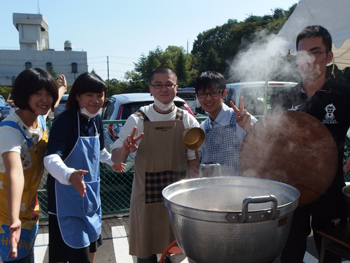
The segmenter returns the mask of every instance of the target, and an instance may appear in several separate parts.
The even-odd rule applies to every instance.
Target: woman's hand
[[[120,163],[116,163],[111,166],[112,169],[116,172],[123,172],[127,169],[125,168],[126,164],[122,162]]]
[[[70,181],[74,187],[75,187],[83,198],[86,192],[86,186],[84,181],[83,180],[82,176],[89,172],[86,170],[75,170],[71,175],[69,179],[69,183]]]
[[[63,95],[63,94],[67,92],[67,84],[65,76],[62,73],[60,76],[59,74],[58,84],[59,82],[58,94],[58,98],[54,106],[54,108],[57,108]]]
[[[67,92],[67,84],[65,76],[62,74],[60,74],[58,79],[59,87],[59,88],[63,87],[65,89],[63,93]]]
[[[21,221],[18,219],[11,224],[10,229],[10,243],[11,249],[7,257],[8,258],[17,258],[18,254],[17,246],[20,239],[21,229]]]

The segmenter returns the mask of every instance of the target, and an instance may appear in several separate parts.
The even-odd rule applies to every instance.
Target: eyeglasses
[[[174,89],[176,85],[177,84],[164,84],[166,85],[160,84],[151,84],[152,87],[156,89],[163,89],[161,88],[165,87],[170,90],[170,89]]]
[[[328,52],[326,51],[313,51],[309,53],[304,51],[298,51],[297,54],[298,57],[302,57],[306,55],[311,55],[317,58],[318,57],[323,53]]]
[[[203,92],[197,93],[197,97],[200,99],[205,99],[209,94],[213,99],[213,97],[217,97],[224,91],[218,90],[220,91],[214,91],[207,93],[209,92]]]

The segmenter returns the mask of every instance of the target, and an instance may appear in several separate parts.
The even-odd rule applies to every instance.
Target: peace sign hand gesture
[[[137,129],[137,127],[135,126],[132,131],[130,135],[129,134],[125,140],[124,139],[123,146],[123,150],[127,151],[130,153],[134,152],[136,151],[138,147],[137,145],[137,141],[141,139],[143,137],[144,133],[139,134],[138,136],[134,137]]]
[[[230,103],[230,104],[236,114],[236,121],[240,127],[241,127],[247,132],[250,130],[253,125],[251,122],[251,115],[245,108],[244,110],[243,96],[241,96],[240,99],[240,109],[237,109],[237,108],[231,100]]]

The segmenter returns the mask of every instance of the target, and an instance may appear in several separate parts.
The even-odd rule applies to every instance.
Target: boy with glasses
[[[140,110],[130,116],[120,131],[118,140],[113,144],[112,159],[116,163],[124,162],[130,153],[135,153],[134,171],[135,171],[132,189],[129,222],[129,254],[137,256],[137,263],[157,263],[157,254],[161,254],[175,239],[170,222],[168,210],[165,206],[162,191],[167,185],[188,177],[198,177],[199,162],[196,160],[195,153],[186,149],[182,139],[184,130],[190,127],[198,127],[199,123],[189,112],[176,107],[173,101],[177,90],[177,77],[174,71],[168,67],[157,67],[151,72],[149,89],[154,98],[154,103],[140,108]]]
[[[205,131],[206,137],[205,142],[200,150],[202,154],[202,163],[219,163],[222,168],[222,176],[241,175],[239,164],[239,153],[242,141],[251,127],[257,120],[244,109],[243,97],[240,98],[240,109],[237,109],[231,101],[231,108],[224,104],[223,101],[227,92],[225,79],[223,75],[214,71],[207,71],[200,74],[195,83],[195,89],[200,106],[210,115],[200,126]]]

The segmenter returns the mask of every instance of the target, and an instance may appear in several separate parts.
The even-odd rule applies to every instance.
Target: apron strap
[[[4,121],[0,122],[0,127],[4,126],[8,126],[18,130],[19,131],[20,131],[26,141],[29,148],[33,146],[34,144],[29,138],[23,131],[17,123],[13,121]],[[44,124],[42,116],[39,117],[41,117],[40,120],[42,120],[42,127],[43,127],[45,131],[45,127],[47,126],[43,125],[43,122]]]
[[[231,115],[230,121],[230,125],[232,125],[232,126],[236,124],[236,113],[233,111]]]
[[[175,120],[181,120],[182,122],[183,118],[183,110],[179,108],[177,108],[177,110]]]
[[[138,111],[134,113],[139,116],[143,121],[150,121],[148,117],[147,117],[143,111],[139,110]],[[177,110],[175,120],[181,120],[182,122],[183,118],[183,110],[179,108],[177,108]]]
[[[33,146],[34,144],[22,130],[16,122],[12,121],[3,121],[1,122],[0,123],[0,127],[5,126],[9,126],[14,129],[19,130],[20,134],[21,132],[24,138],[27,142],[27,144],[29,148]],[[44,131],[46,130],[46,124],[42,115],[39,115],[39,118]]]
[[[143,111],[139,110],[135,113],[135,114],[139,116],[143,121],[150,121],[148,117],[147,117]]]
[[[46,121],[45,123],[44,119],[42,115],[39,115],[39,118],[41,122],[43,130],[44,132],[46,129]]]
[[[236,115],[234,111],[232,111],[230,120],[229,124],[230,126],[234,126],[236,123]],[[211,127],[210,128],[210,123],[211,121],[209,117],[208,120],[207,120],[205,125],[207,125],[204,128],[205,132],[208,133]]]
[[[77,116],[78,130],[78,138],[82,137],[80,135],[80,119],[79,112],[77,112]],[[90,118],[90,119],[93,123],[95,127],[95,136],[99,136],[98,129],[97,130],[96,124],[93,118]]]

